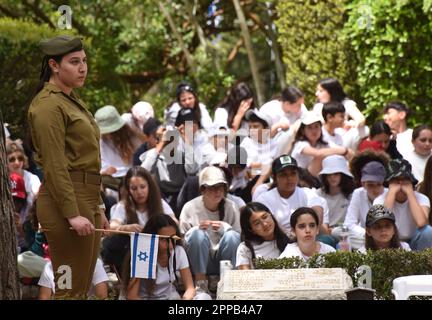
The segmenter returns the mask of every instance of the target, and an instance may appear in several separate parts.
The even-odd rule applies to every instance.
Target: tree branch
[[[23,1],[24,6],[28,7],[29,8],[33,11],[36,16],[36,18],[38,18],[43,21],[47,23],[51,28],[55,29],[56,27],[51,21],[38,6],[38,2],[37,2],[34,4],[32,4],[26,1]]]
[[[0,5],[0,12],[3,12],[6,16],[16,18],[20,17],[19,16],[19,14],[13,12],[4,6]]]

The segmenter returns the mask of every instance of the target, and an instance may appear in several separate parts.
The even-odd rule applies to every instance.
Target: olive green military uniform
[[[62,92],[60,88],[47,82],[44,87],[33,100],[29,108],[28,117],[35,152],[35,160],[44,170],[44,180],[37,201],[37,215],[40,223],[46,234],[49,245],[54,271],[56,288],[55,293],[57,297],[67,296],[80,297],[85,297],[90,286],[100,246],[100,233],[96,232],[88,236],[79,236],[75,230],[71,230],[67,219],[79,215],[87,218],[98,229],[101,225],[101,215],[98,207],[101,203],[100,192],[100,178],[99,173],[101,167],[99,141],[100,135],[98,127],[92,115],[87,109],[85,105],[73,92],[69,95]],[[67,272],[58,273],[59,268],[64,265],[70,267],[72,278],[72,286],[68,289],[65,277]]]

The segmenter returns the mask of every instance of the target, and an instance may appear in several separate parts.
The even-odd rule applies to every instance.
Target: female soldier
[[[56,286],[55,297],[70,296],[76,298],[85,297],[91,283],[100,244],[100,233],[94,233],[94,228],[108,228],[109,224],[102,211],[102,201],[100,197],[100,169],[99,128],[84,103],[72,90],[83,86],[87,73],[87,60],[81,39],[68,36],[58,36],[51,39],[41,41],[41,48],[45,55],[42,65],[39,87],[29,107],[28,118],[36,160],[44,171],[44,181],[37,200],[37,215],[48,241],[51,253]]]

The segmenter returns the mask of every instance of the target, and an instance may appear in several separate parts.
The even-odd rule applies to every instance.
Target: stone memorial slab
[[[337,300],[346,299],[346,295],[345,291],[352,288],[352,280],[343,268],[302,268],[300,269],[276,269],[254,270],[227,270],[221,279],[218,284],[217,299],[224,300],[286,300]]]

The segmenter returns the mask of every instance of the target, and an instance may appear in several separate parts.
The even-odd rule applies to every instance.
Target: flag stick
[[[135,232],[122,231],[118,230],[108,229],[94,229],[94,231],[99,232],[106,232],[122,234],[126,234],[130,235],[131,234],[135,234]],[[176,235],[170,236],[158,235],[158,237],[165,238],[171,238],[175,240],[181,240],[181,238]],[[71,227],[68,229],[73,230],[75,230]],[[142,234],[144,234],[143,232]]]
[[[95,231],[100,232],[107,232],[123,234],[135,234],[135,232],[122,231],[118,230],[108,229],[94,229]],[[158,235],[159,237],[166,238],[171,238],[175,240],[181,240],[181,238],[176,235],[170,236]]]

